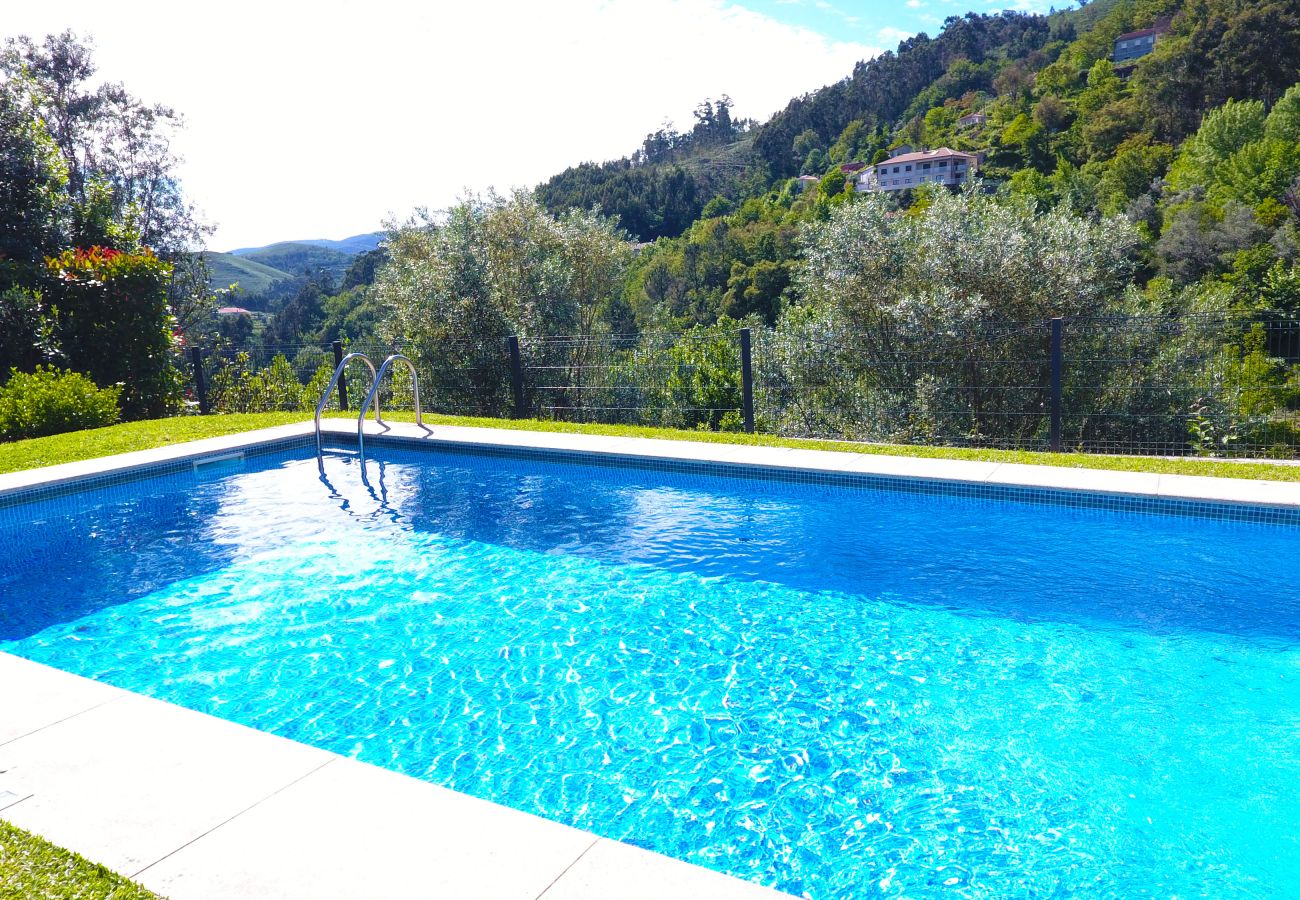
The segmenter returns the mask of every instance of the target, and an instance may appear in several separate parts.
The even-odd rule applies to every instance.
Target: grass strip
[[[771,435],[700,431],[620,425],[583,424],[543,420],[510,420],[426,414],[425,421],[433,425],[455,425],[502,429],[666,439],[742,445],[784,447],[914,457],[970,460],[1108,470],[1196,475],[1295,482],[1300,480],[1300,465],[1191,458],[1127,456],[864,443],[814,439],[785,438]],[[308,415],[300,411],[179,417],[127,423],[104,428],[0,444],[0,473],[23,470],[308,420]],[[412,413],[391,412],[385,416],[396,421],[413,421]]]
[[[0,819],[0,898],[43,898],[47,900],[160,900],[156,895],[122,876],[73,852],[58,847],[41,838]]]

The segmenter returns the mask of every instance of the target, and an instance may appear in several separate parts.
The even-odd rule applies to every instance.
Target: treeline
[[[1009,12],[992,15],[971,14],[947,19],[939,36],[933,39],[922,33],[901,43],[897,49],[856,65],[850,78],[791,101],[787,107],[758,129],[754,141],[756,151],[776,179],[798,174],[812,149],[828,150],[848,131],[869,134],[882,125],[891,132],[899,118],[909,121],[929,107],[979,91],[989,92],[1004,71],[1018,66],[1027,73],[1048,60],[1043,51],[1052,35],[1049,20],[1042,16]],[[845,157],[829,160],[837,164],[854,158],[855,146],[845,146]]]

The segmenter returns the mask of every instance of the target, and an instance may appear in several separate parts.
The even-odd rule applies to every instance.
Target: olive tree
[[[609,303],[620,294],[632,254],[631,246],[611,219],[578,209],[553,217],[527,191],[508,195],[470,196],[438,215],[424,211],[389,232],[389,260],[376,276],[375,297],[389,312],[392,337],[403,342],[417,358],[431,385],[436,385],[447,403],[497,413],[506,406],[508,379],[507,336],[520,336],[532,360],[564,368],[567,385],[580,387]],[[564,403],[581,402],[570,395]]]
[[[1042,416],[1046,398],[1048,320],[1056,316],[1095,316],[1119,300],[1130,277],[1139,237],[1130,222],[1122,218],[1096,220],[1076,215],[1062,207],[1040,213],[1027,198],[991,196],[974,186],[962,192],[934,191],[910,210],[902,211],[885,195],[869,194],[805,227],[802,243],[806,261],[797,279],[802,304],[826,311],[838,324],[835,352],[856,362],[846,377],[866,385],[858,400],[873,419],[868,437],[1019,445],[1039,442],[1046,426]]]

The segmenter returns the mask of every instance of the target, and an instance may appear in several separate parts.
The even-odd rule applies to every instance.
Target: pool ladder
[[[328,385],[323,392],[315,411],[314,424],[318,465],[323,475],[323,455],[321,425],[322,413],[347,366],[354,359],[360,359],[370,371],[372,378],[371,386],[361,407],[357,425],[358,452],[363,465],[365,461],[364,438],[364,422],[370,407],[374,406],[376,423],[386,429],[387,425],[383,420],[378,392],[384,376],[396,361],[405,362],[411,373],[417,426],[429,430],[423,423],[419,393],[418,374],[414,365],[408,357],[400,354],[389,355],[377,370],[369,356],[360,352],[350,352],[340,360]]]

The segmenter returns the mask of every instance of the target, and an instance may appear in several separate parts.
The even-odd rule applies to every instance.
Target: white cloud
[[[996,7],[996,11],[1014,11],[1018,12],[1046,14],[1053,5],[1053,0],[1004,0],[986,0],[987,5]]]
[[[892,47],[905,40],[914,36],[915,32],[910,31],[891,26],[887,26],[880,29],[877,33],[879,40]]]
[[[905,5],[910,8],[918,9],[919,8],[923,8],[926,4],[921,0],[906,0]]]
[[[374,228],[389,214],[404,215],[417,205],[445,206],[464,188],[530,186],[580,161],[612,159],[628,153],[667,117],[686,127],[696,102],[727,93],[735,100],[735,115],[764,119],[794,96],[847,76],[856,61],[879,51],[861,44],[832,39],[717,0],[576,0],[543,4],[498,0],[410,5],[399,0],[375,0],[362,6],[337,0],[286,3],[228,0],[219,12],[163,0],[135,0],[129,10],[84,0],[23,5],[5,11],[5,33],[38,35],[70,28],[94,36],[100,73],[146,100],[173,105],[188,119],[177,149],[187,158],[181,174],[188,194],[219,229],[211,243],[217,250],[292,238],[337,237]]]

